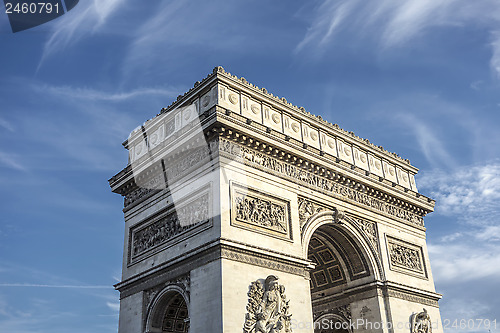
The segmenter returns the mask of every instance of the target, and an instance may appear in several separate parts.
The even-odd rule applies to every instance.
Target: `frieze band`
[[[347,199],[374,209],[389,215],[406,221],[414,225],[420,226],[424,225],[423,218],[414,213],[378,199],[371,197],[367,194],[354,189],[285,162],[243,146],[224,138],[220,138],[209,142],[207,146],[197,148],[179,159],[174,163],[167,163],[167,177],[170,181],[181,176],[193,167],[201,163],[204,163],[209,156],[213,156],[219,150],[224,153],[230,154],[232,159],[234,157],[242,159],[245,163],[251,163],[263,168],[276,172],[280,176],[284,175],[304,183],[309,186],[327,193],[332,193],[343,199]],[[138,190],[125,198],[125,207],[139,199],[152,192],[148,190],[143,191]]]
[[[228,140],[220,137],[219,146],[220,151],[233,157],[241,159],[245,163],[249,163],[275,172],[280,176],[286,176],[309,186],[330,194],[332,193],[343,200],[347,199],[374,209],[394,217],[407,221],[414,225],[420,226],[424,225],[423,218],[413,213],[378,199],[371,197],[367,194],[341,184],[335,182],[327,178],[315,174],[306,170],[284,162],[280,160]]]

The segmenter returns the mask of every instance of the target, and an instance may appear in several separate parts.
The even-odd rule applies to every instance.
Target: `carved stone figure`
[[[334,221],[336,223],[342,223],[342,221],[345,217],[345,212],[343,210],[337,209],[335,210]]]
[[[432,325],[431,321],[430,316],[427,312],[427,311],[424,307],[423,312],[416,313],[412,315],[411,328],[411,333],[432,333]]]
[[[279,205],[268,200],[264,200],[260,198],[247,195],[237,194],[239,195],[235,198],[236,204],[236,219],[245,222],[261,226],[281,232],[287,232],[287,227],[285,217],[285,213],[286,207]]]
[[[277,276],[271,275],[266,278],[264,285],[259,281],[252,282],[248,294],[249,298],[247,308],[247,312],[243,329],[244,333],[285,333],[292,332],[290,325],[291,314],[288,313],[289,307],[287,299],[286,301],[285,288],[283,285],[279,285]]]
[[[299,197],[298,199],[299,217],[300,225],[301,229],[312,216],[318,213],[327,209],[326,207],[305,198]]]

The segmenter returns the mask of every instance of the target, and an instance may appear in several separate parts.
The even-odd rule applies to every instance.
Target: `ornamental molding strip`
[[[231,225],[242,228],[262,233],[268,235],[288,240],[292,240],[292,228],[290,214],[290,202],[255,189],[232,182],[230,184],[232,210],[231,211]]]
[[[250,284],[248,294],[248,303],[246,307],[247,312],[245,316],[245,320],[243,330],[244,333],[287,333],[292,332],[291,325],[291,319],[292,315],[289,312],[289,301],[286,296],[285,291],[285,286],[278,283],[279,278],[274,275],[269,275],[264,281],[256,280]]]
[[[398,298],[406,301],[418,303],[424,305],[431,306],[437,308],[439,308],[438,301],[437,299],[416,295],[411,293],[397,290],[389,289],[387,291],[387,295],[390,297]]]
[[[361,205],[392,218],[397,218],[410,225],[420,227],[424,227],[423,217],[405,209],[373,197],[362,190],[361,184],[353,182],[345,177],[334,173],[332,175],[332,179],[313,173],[302,167],[300,167],[239,144],[221,137],[219,143],[220,154],[245,164],[265,171],[280,177],[291,180],[313,189],[335,197],[335,198],[353,203],[357,205]],[[334,180],[343,180],[347,185],[341,184]]]
[[[389,261],[389,266],[391,270],[422,278],[427,279],[427,273],[425,265],[423,250],[420,246],[386,235],[386,239]]]
[[[297,264],[293,264],[289,261],[281,259],[268,255],[226,246],[222,246],[220,256],[225,259],[232,260],[252,265],[293,274],[309,278],[309,271],[305,264],[303,265]]]

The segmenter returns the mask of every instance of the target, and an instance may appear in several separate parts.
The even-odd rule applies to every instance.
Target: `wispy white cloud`
[[[220,58],[225,51],[234,54],[250,52],[255,55],[265,52],[267,45],[274,44],[270,51],[281,44],[276,42],[277,36],[287,36],[287,30],[273,29],[268,23],[267,18],[259,20],[259,13],[255,6],[248,6],[249,3],[217,0],[209,2],[198,1],[194,2],[178,0],[162,1],[156,3],[154,14],[149,17],[135,30],[123,63],[123,71],[126,79],[133,77],[138,73],[157,72],[168,73],[175,70],[195,54],[203,54],[201,63],[207,59],[211,59],[212,53]]]
[[[114,288],[112,286],[100,285],[59,285],[41,284],[19,283],[0,283],[0,287],[9,287],[32,288],[55,288],[78,289],[110,289]]]
[[[462,167],[453,172],[439,170],[424,172],[419,176],[419,186],[421,190],[430,191],[431,196],[437,200],[436,213],[457,216],[471,224],[482,225],[497,223],[500,216],[500,162],[496,161],[483,165]]]
[[[445,146],[445,140],[442,140],[437,134],[441,132],[435,129],[434,125],[416,117],[413,113],[399,113],[390,117],[395,120],[413,133],[417,141],[421,151],[429,163],[434,166],[437,167],[445,166],[450,167],[455,164],[454,158],[448,152]]]
[[[477,80],[473,82],[470,85],[471,89],[478,91],[481,90],[482,85],[484,84],[484,81],[480,80]]]
[[[127,161],[119,157],[125,151],[116,150],[117,144],[124,141],[132,129],[136,126],[138,121],[133,114],[138,105],[154,105],[164,99],[169,100],[178,94],[178,90],[172,88],[154,87],[150,88],[146,87],[125,91],[108,91],[84,87],[62,86],[49,85],[41,82],[28,83],[31,89],[30,100],[43,100],[37,112],[32,114],[28,117],[18,117],[17,126],[25,135],[21,138],[25,148],[21,153],[23,165],[15,155],[0,152],[0,163],[21,170],[23,166],[27,165],[29,169],[58,169],[117,170]],[[127,103],[127,109],[123,109],[119,103]],[[21,81],[17,84],[26,86],[26,82]],[[157,113],[152,109],[150,116]],[[33,151],[34,146],[39,147]],[[30,107],[30,103],[24,107]]]
[[[499,79],[500,77],[500,31],[496,31],[492,33],[492,40],[491,45],[493,52],[493,53],[492,57],[490,61],[490,65],[492,69]]]
[[[38,67],[40,67],[45,59],[52,54],[63,50],[71,44],[75,43],[85,36],[99,32],[105,25],[113,13],[117,11],[119,7],[125,3],[125,0],[95,0],[91,1],[80,1],[78,5],[73,9],[54,22],[53,30],[49,38],[45,44],[42,57]]]
[[[62,96],[67,98],[91,101],[103,101],[120,102],[139,97],[151,95],[155,95],[173,97],[178,94],[178,89],[170,88],[140,88],[125,92],[107,92],[100,90],[85,88],[66,86],[54,86],[43,84],[34,84],[32,88],[39,92],[49,93],[55,96]]]
[[[10,132],[15,132],[15,128],[14,127],[11,123],[4,119],[0,118],[0,127],[1,127],[9,131]]]
[[[434,278],[444,285],[450,283],[459,284],[471,281],[485,279],[500,279],[500,244],[491,244],[487,247],[474,245],[474,242],[466,243],[462,240],[460,241],[441,244],[429,244],[428,248],[432,266]],[[474,233],[471,232],[467,237],[476,242],[480,241],[478,237],[474,237]]]
[[[17,157],[11,154],[5,153],[0,151],[0,165],[2,164],[10,168],[21,171],[27,171],[27,168],[19,162]]]
[[[318,17],[315,18],[315,23],[308,30],[305,37],[296,47],[295,52],[302,50],[307,44],[314,43],[315,41],[319,41],[319,45],[323,45],[328,42],[331,37],[336,33],[336,29],[341,25],[346,17],[351,14],[351,11],[358,1],[343,2],[327,0],[320,5],[318,9]]]
[[[469,24],[483,28],[493,36],[491,66],[496,73],[500,75],[500,36],[497,31],[500,20],[500,7],[496,0],[479,0],[475,1],[461,0],[409,0],[405,1],[393,0],[362,1],[352,0],[323,0],[316,9],[316,13],[303,39],[297,44],[295,51],[300,52],[311,47],[316,52],[321,51],[328,42],[332,42],[339,32],[344,30],[349,32],[349,40],[351,44],[369,40],[374,41],[384,49],[406,45],[408,43],[438,27],[461,27]],[[485,45],[490,36],[485,36]]]
[[[391,4],[387,7],[391,12],[386,13],[390,17],[383,31],[382,40],[383,44],[387,46],[393,46],[405,43],[409,41],[419,34],[433,26],[440,26],[453,24],[455,20],[458,24],[462,18],[453,18],[454,5],[460,5],[458,0],[412,0],[403,2],[386,0],[385,2]],[[383,15],[386,19],[389,17]]]
[[[119,302],[106,302],[106,304],[110,310],[111,309],[114,312],[118,313],[120,308],[120,306]]]
[[[456,226],[459,230],[442,237],[439,242],[430,243],[428,247],[435,279],[444,284],[462,284],[472,281],[478,281],[484,279],[500,279],[500,227],[497,223],[500,219],[500,161],[495,161],[482,165],[465,166],[449,171],[439,171],[423,172],[419,184],[421,191],[430,192],[432,197],[436,199],[436,210],[434,214],[441,214],[456,220]]]

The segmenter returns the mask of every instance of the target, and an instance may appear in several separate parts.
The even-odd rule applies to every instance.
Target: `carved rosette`
[[[430,316],[425,308],[424,307],[423,312],[415,313],[412,315],[411,320],[411,333],[432,333],[432,325]]]
[[[249,288],[247,310],[243,331],[246,333],[285,333],[292,332],[291,325],[291,314],[289,314],[289,302],[286,298],[284,286],[278,283],[278,277],[271,275],[265,279],[264,284],[259,280],[252,282]]]

